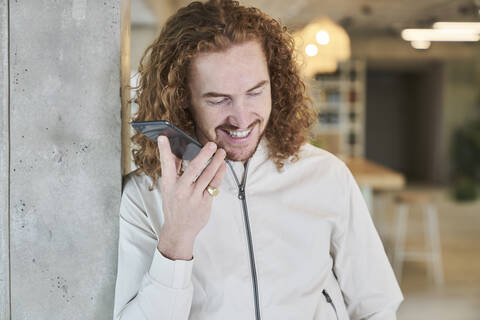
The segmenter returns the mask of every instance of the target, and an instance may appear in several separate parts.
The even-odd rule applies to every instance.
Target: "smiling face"
[[[265,55],[259,42],[252,40],[236,44],[223,51],[202,53],[197,55],[192,61],[189,73],[188,86],[190,90],[191,102],[190,110],[194,119],[197,138],[203,144],[209,141],[213,141],[227,152],[227,158],[236,161],[246,161],[255,151],[267,125],[271,110],[271,93],[269,73]]]

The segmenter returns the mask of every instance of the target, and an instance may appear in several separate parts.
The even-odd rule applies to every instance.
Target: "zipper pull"
[[[337,310],[333,301],[328,293],[324,288],[322,292],[324,296],[327,302],[327,303],[331,305],[335,313],[336,317],[337,320],[339,319],[338,315]]]
[[[244,186],[239,186],[239,190],[238,197],[240,200],[244,200],[245,198],[245,190]]]
[[[326,299],[328,303],[332,303],[333,302],[330,296],[325,289],[322,291],[322,292]]]

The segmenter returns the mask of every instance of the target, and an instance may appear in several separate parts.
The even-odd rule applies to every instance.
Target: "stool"
[[[399,282],[401,281],[403,262],[406,260],[419,260],[427,262],[429,274],[437,285],[442,284],[444,281],[440,244],[440,238],[437,211],[430,198],[427,194],[416,192],[403,192],[395,197],[395,224],[393,268],[397,276]],[[405,249],[405,239],[407,232],[408,218],[409,210],[415,206],[419,207],[422,211],[423,215],[424,228],[425,246],[425,251],[409,251]]]

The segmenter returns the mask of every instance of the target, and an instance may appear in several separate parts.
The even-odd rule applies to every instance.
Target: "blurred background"
[[[396,1],[376,0],[274,1],[239,1],[244,5],[257,7],[285,24],[296,40],[298,60],[315,106],[320,113],[311,133],[311,143],[334,153],[347,163],[359,183],[405,296],[398,314],[399,319],[480,319],[480,202],[477,198],[480,173],[480,0],[419,0]],[[131,0],[131,37],[130,52],[131,84],[136,85],[138,63],[146,48],[156,37],[167,18],[179,8],[190,2],[181,0]]]
[[[335,154],[346,162],[359,184],[405,296],[398,314],[399,319],[480,319],[480,205],[478,184],[480,180],[480,95],[479,0],[419,1],[356,0],[313,0],[240,1],[245,5],[254,5],[281,21],[295,37],[298,62],[319,117],[311,131],[310,142]],[[112,319],[117,262],[119,206],[122,192],[122,177],[133,170],[129,147],[130,126],[128,121],[136,108],[126,103],[131,94],[126,85],[135,85],[139,60],[147,47],[155,38],[168,17],[188,2],[170,0],[28,1],[0,0],[0,319]]]

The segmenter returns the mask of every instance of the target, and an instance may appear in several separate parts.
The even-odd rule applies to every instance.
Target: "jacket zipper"
[[[324,289],[322,292],[325,297],[326,300],[332,307],[336,316],[336,319],[339,320],[336,308],[333,302],[333,301],[327,291]]]
[[[246,162],[243,178],[241,183],[240,183],[232,166],[229,160],[227,162],[233,174],[234,178],[239,190],[238,197],[242,202],[242,206],[244,219],[244,223],[246,228],[246,232],[248,243],[249,254],[253,289],[256,320],[261,320],[260,313],[259,300],[258,285],[256,269],[255,264],[254,252],[251,232],[250,228],[246,198],[245,191],[246,181],[249,161]]]

